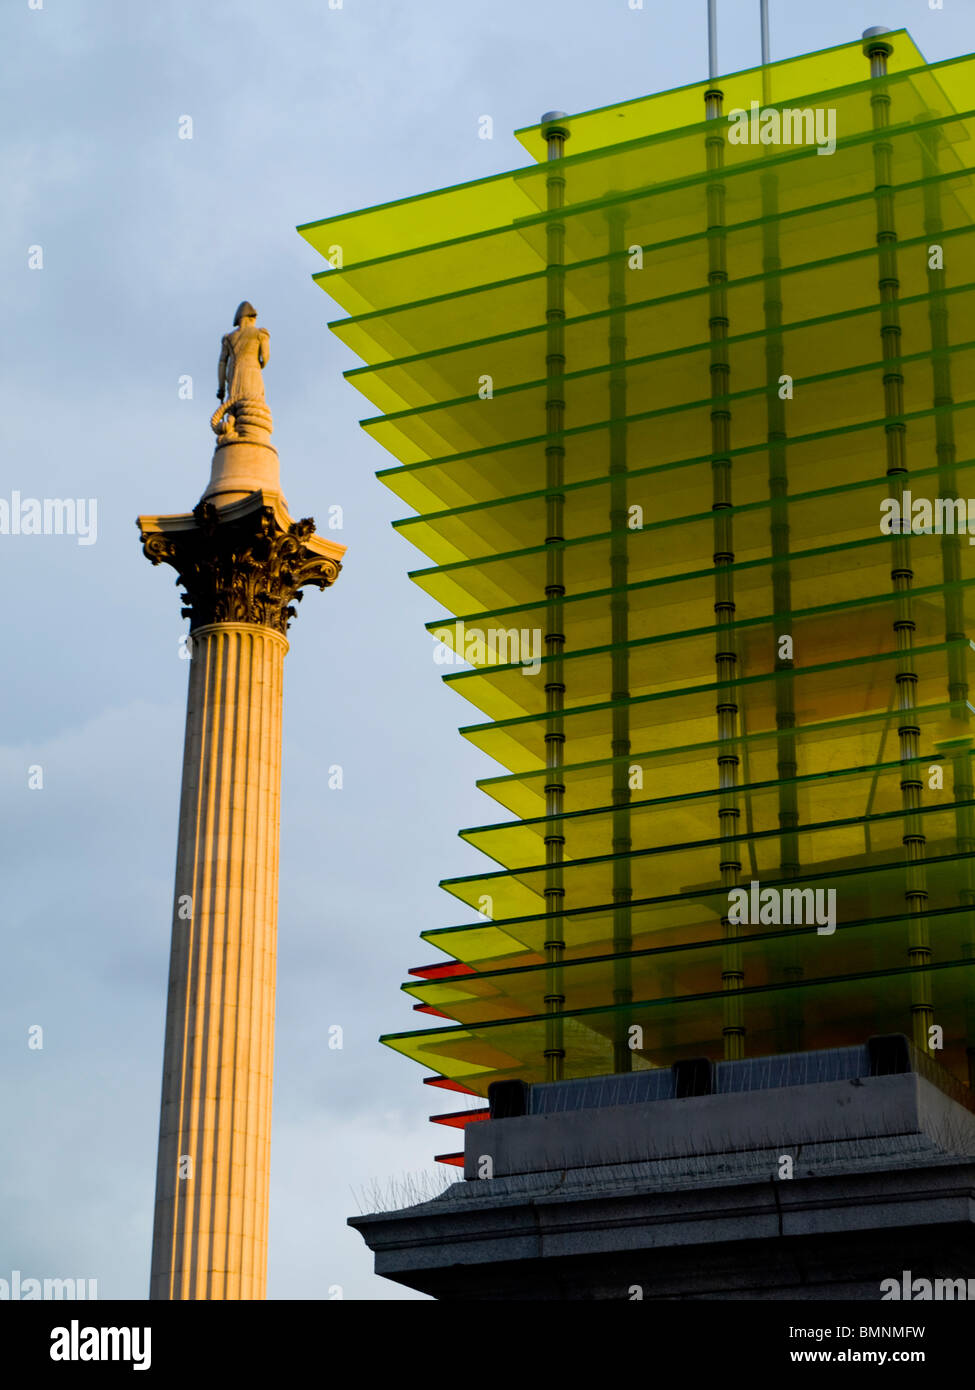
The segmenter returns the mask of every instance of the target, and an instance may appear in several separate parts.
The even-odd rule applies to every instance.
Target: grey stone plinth
[[[880,1282],[906,1270],[929,1279],[975,1277],[975,1116],[918,1074],[910,1073],[725,1096],[721,1095],[483,1122],[468,1127],[469,1153],[492,1157],[496,1177],[458,1181],[436,1200],[404,1210],[351,1219],[376,1255],[376,1272],[442,1299],[881,1299]]]

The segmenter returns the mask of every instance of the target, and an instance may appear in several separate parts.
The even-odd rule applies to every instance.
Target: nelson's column
[[[313,519],[292,520],[280,488],[278,459],[261,376],[269,354],[267,329],[256,327],[256,311],[246,301],[236,310],[235,330],[224,337],[219,367],[219,406],[210,423],[218,437],[208,487],[191,513],[137,518],[144,551],[151,562],[174,566],[190,623],[190,662],[172,930],[150,1291],[152,1299],[259,1299],[265,1297],[275,988],[283,660],[289,646],[285,635],[304,585],[326,588],[336,580],[345,548],[315,534]]]

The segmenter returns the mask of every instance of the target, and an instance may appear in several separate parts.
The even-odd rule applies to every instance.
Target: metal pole
[[[630,855],[632,851],[629,774],[630,732],[630,691],[628,569],[627,443],[626,318],[626,210],[615,204],[609,214],[609,290],[610,504],[610,527],[612,758],[613,945],[614,967],[613,1003],[617,1008],[632,1003],[632,876]],[[614,1074],[633,1070],[633,1051],[629,1045],[629,1011],[619,1010],[614,1023]]]
[[[761,56],[762,70],[762,103],[764,107],[771,103],[770,75],[769,69],[770,61],[770,50],[768,0],[760,0]]]
[[[921,732],[914,713],[918,680],[913,653],[916,625],[913,614],[912,589],[914,580],[909,533],[904,531],[903,513],[900,532],[892,533],[891,575],[896,604],[894,628],[898,659],[896,680],[899,749],[904,771],[901,781],[906,877],[905,901],[909,918],[908,964],[920,972],[911,977],[912,1038],[918,1050],[929,1053],[929,1030],[934,1016],[930,975],[925,970],[933,961],[925,910],[928,898],[924,861],[926,840],[921,823],[923,780],[919,754]],[[883,79],[887,74],[887,59],[894,51],[886,29],[879,25],[863,32],[863,53],[870,60],[871,76],[879,84],[870,101],[873,111],[877,236],[885,410],[886,472],[891,492],[903,506],[905,483],[909,482],[903,375],[901,364],[902,345],[893,169],[893,146],[889,140],[891,95]]]
[[[712,81],[716,78],[718,73],[716,0],[708,0],[708,43],[709,65],[709,77]]]
[[[741,848],[737,832],[740,815],[737,792],[739,757],[735,750],[739,711],[737,703],[737,653],[734,629],[735,617],[731,435],[730,368],[727,281],[726,190],[721,174],[724,167],[725,133],[720,124],[706,137],[706,165],[710,178],[706,188],[707,208],[710,362],[709,371],[712,401],[711,427],[716,645],[716,661],[719,806],[718,817],[722,843],[720,867],[722,889],[737,887]],[[739,929],[726,910],[722,916],[724,939],[722,981],[725,994],[723,1017],[724,1061],[743,1059],[745,1033],[741,993],[744,983]],[[723,91],[713,87],[705,93],[706,120],[718,122],[722,114]]]
[[[564,836],[563,832],[565,736],[563,718],[565,695],[563,660],[565,638],[563,633],[564,563],[564,424],[565,223],[556,218],[547,224],[546,390],[546,581],[547,629],[545,639],[546,671],[546,856],[545,899],[547,926],[545,945],[546,977],[545,1081],[563,1080],[565,1055],[563,1013],[565,1001],[562,963],[564,959]],[[546,179],[548,212],[558,214],[565,205],[565,178],[558,170],[568,133],[563,112],[546,112],[541,120],[551,172]]]

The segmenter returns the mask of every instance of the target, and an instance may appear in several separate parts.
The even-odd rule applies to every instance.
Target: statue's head
[[[240,326],[242,318],[247,317],[257,317],[257,310],[247,301],[243,301],[238,307],[233,321],[235,327]]]

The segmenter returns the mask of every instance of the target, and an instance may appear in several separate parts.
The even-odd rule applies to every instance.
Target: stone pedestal
[[[258,489],[283,501],[280,490],[280,466],[277,452],[270,444],[249,440],[239,440],[218,446],[214,453],[211,471],[211,477],[202,499],[221,507],[244,498]]]
[[[466,1132],[468,1171],[494,1174],[453,1183],[440,1198],[405,1209],[351,1218],[374,1254],[376,1272],[441,1300],[535,1301],[644,1300],[882,1300],[886,1279],[902,1283],[905,1271],[931,1281],[975,1277],[975,1114],[923,1076],[907,1073],[626,1105],[610,1105],[471,1123]]]

